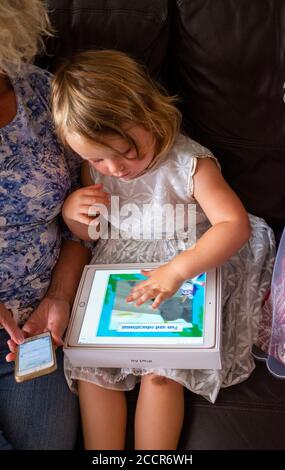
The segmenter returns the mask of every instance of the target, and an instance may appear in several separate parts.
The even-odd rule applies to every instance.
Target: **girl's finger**
[[[104,207],[106,208],[107,205],[97,204],[87,205],[83,204],[85,205],[80,205],[79,211],[78,209],[79,214],[85,214],[91,216],[102,213],[104,213]]]
[[[134,295],[135,294],[129,294],[126,299],[126,302],[134,302],[139,296],[140,295],[142,294],[138,292]]]
[[[155,298],[158,293],[156,289],[152,287],[148,284],[135,292],[130,294],[127,299],[131,299],[128,301],[135,301],[144,295],[147,294],[149,299],[151,299]]]
[[[156,296],[156,297],[151,307],[152,309],[156,309],[162,302],[167,297],[166,294],[160,293]]]
[[[110,196],[110,193],[107,191],[103,190],[103,188],[99,187],[87,187],[83,189],[82,190],[82,194],[80,195],[85,196],[89,194],[92,195],[96,194],[101,195],[106,195]]]
[[[88,226],[92,223],[93,226],[94,224],[94,217],[88,217],[88,216],[83,214],[79,214],[77,219],[75,220],[85,225],[89,225]]]
[[[103,188],[103,184],[102,183],[98,183],[96,184],[92,184],[87,186],[83,188],[82,187],[82,191],[84,189],[86,191],[90,190],[91,191],[95,189],[97,190],[98,189]]]
[[[102,212],[106,211],[107,207],[110,205],[108,201],[104,201],[98,200],[97,202],[90,205],[89,206],[89,207],[91,211],[96,210],[101,213]]]
[[[144,276],[149,277],[150,277],[150,276],[153,271],[154,270],[141,270],[141,272]]]
[[[139,297],[143,295],[147,288],[142,287],[141,289],[134,291],[136,292],[131,292],[129,296],[128,296],[126,300],[128,301],[126,302],[130,301],[134,301],[138,299]],[[131,300],[128,300],[129,299]]]
[[[130,294],[132,294],[142,289],[143,289],[149,285],[150,281],[146,280],[148,281],[144,281],[140,282],[136,285],[130,290]]]
[[[83,204],[89,204],[89,205],[98,203],[103,202],[101,203],[108,202],[108,203],[110,202],[110,198],[108,194],[101,193],[99,194],[90,194],[86,195],[79,200],[81,200]]]
[[[152,298],[153,298],[153,293],[150,291],[148,291],[146,292],[140,296],[141,297],[137,300],[136,305],[136,306],[140,306],[141,305]]]

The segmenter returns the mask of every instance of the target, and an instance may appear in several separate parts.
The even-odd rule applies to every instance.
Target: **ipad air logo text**
[[[149,364],[153,362],[152,359],[131,359],[131,361],[129,362],[137,364],[140,363]]]

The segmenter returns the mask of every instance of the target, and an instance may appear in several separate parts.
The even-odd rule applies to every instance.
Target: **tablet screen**
[[[168,345],[203,344],[204,336],[204,324],[206,277],[205,273],[183,283],[175,295],[165,301],[155,310],[151,308],[152,301],[147,302],[138,307],[133,303],[127,303],[126,299],[135,284],[147,278],[137,269],[123,269],[114,271],[106,269],[100,269],[95,271],[87,304],[77,344],[91,344],[98,345],[121,344],[134,345],[141,344],[150,345],[154,344]]]

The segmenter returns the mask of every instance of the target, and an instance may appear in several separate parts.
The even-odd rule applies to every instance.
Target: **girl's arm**
[[[83,162],[81,169],[81,182],[84,187],[70,194],[65,201],[62,210],[62,215],[66,224],[73,233],[79,238],[83,240],[93,240],[97,238],[89,236],[96,231],[94,223],[96,223],[94,216],[90,216],[90,209],[95,204],[101,204],[106,207],[109,205],[109,198],[107,193],[103,191],[102,185],[94,184],[90,176],[89,167],[88,162]]]
[[[198,160],[197,170],[194,176],[194,196],[207,216],[212,226],[196,243],[192,248],[175,257],[171,264],[172,268],[180,274],[183,279],[190,278],[219,265],[226,261],[246,243],[250,236],[251,230],[247,213],[238,197],[229,186],[224,179],[215,162],[209,158]]]
[[[250,226],[247,214],[240,200],[224,180],[215,162],[208,158],[198,160],[197,169],[194,177],[194,196],[212,224],[211,228],[197,241],[193,247],[178,255],[168,263],[150,272],[143,272],[149,279],[140,283],[132,289],[127,301],[135,301],[139,305],[150,299],[155,298],[152,307],[157,308],[162,301],[174,294],[184,281],[223,263],[242,247],[250,237]]]

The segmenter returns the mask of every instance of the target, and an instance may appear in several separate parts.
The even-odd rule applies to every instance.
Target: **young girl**
[[[61,66],[54,79],[52,101],[56,128],[61,139],[83,158],[86,164],[83,169],[83,187],[70,195],[64,204],[63,216],[70,229],[82,239],[89,239],[88,228],[95,218],[90,216],[90,207],[97,204],[108,206],[111,196],[119,196],[119,210],[130,202],[142,211],[145,204],[158,207],[163,211],[166,204],[196,204],[197,243],[193,243],[190,218],[183,230],[190,233],[188,238],[179,233],[171,234],[165,229],[162,237],[157,236],[153,211],[148,211],[141,224],[137,223],[132,237],[126,236],[127,229],[122,229],[119,237],[102,236],[94,247],[93,263],[150,262],[166,262],[161,267],[145,274],[149,278],[131,291],[127,300],[139,305],[153,298],[153,308],[157,308],[162,301],[173,295],[184,281],[221,264],[223,277],[223,370],[205,370],[74,368],[70,364],[66,364],[66,373],[73,390],[77,381],[82,415],[85,445],[87,449],[124,449],[126,423],[126,401],[124,391],[132,389],[139,380],[140,388],[135,417],[135,449],[176,449],[183,420],[184,409],[183,386],[214,402],[220,388],[241,382],[249,376],[254,367],[251,355],[251,347],[256,333],[262,298],[269,285],[273,261],[274,245],[272,233],[263,220],[253,217],[249,220],[243,205],[222,177],[219,166],[210,151],[180,133],[180,115],[173,103],[148,77],[143,68],[123,53],[105,50],[81,53]],[[153,224],[152,239],[142,238],[142,231]],[[114,216],[111,222],[116,225],[121,221]]]

